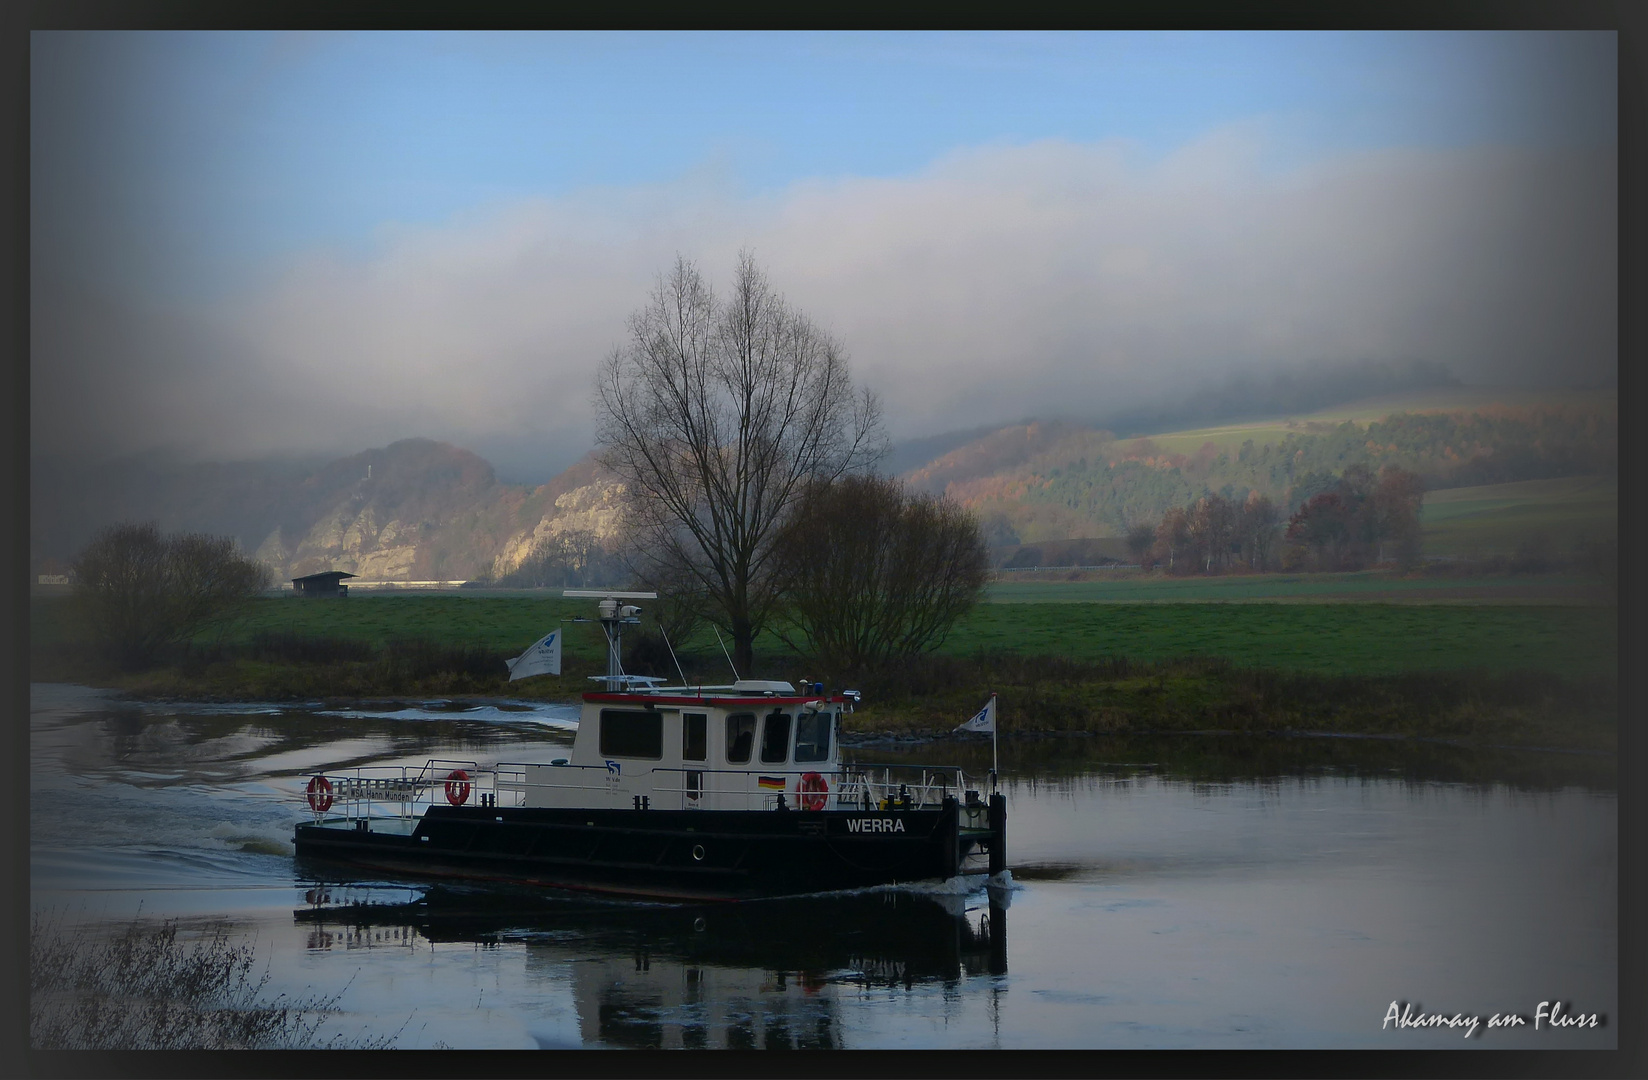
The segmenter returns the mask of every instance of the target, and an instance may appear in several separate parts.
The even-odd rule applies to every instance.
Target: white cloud
[[[595,364],[623,336],[625,319],[679,251],[724,280],[740,247],[751,247],[783,293],[846,342],[859,377],[883,395],[895,438],[1035,414],[1096,415],[1175,388],[1198,389],[1240,367],[1367,359],[1434,359],[1475,383],[1611,379],[1616,364],[1615,161],[1486,149],[1362,153],[1279,174],[1264,171],[1259,131],[1231,128],[1149,164],[1121,144],[988,146],[956,153],[907,178],[813,181],[757,198],[734,198],[705,176],[670,187],[604,191],[483,208],[441,227],[386,229],[369,257],[316,253],[280,271],[259,294],[189,312],[155,312],[77,297],[52,282],[36,282],[36,445],[188,443],[213,456],[242,457],[282,450],[347,451],[416,434],[448,439],[481,451],[540,443],[561,463],[589,444],[588,394]]]

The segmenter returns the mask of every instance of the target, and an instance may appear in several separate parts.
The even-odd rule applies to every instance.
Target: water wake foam
[[[525,709],[505,708],[493,705],[481,705],[458,709],[434,707],[429,704],[392,710],[360,708],[316,709],[315,715],[355,719],[382,719],[402,721],[455,720],[494,722],[521,725],[530,724],[571,731],[577,730],[579,707],[572,705],[543,705]]]

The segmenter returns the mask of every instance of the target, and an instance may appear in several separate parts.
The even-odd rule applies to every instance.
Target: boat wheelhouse
[[[395,873],[487,879],[683,900],[751,898],[936,879],[1005,869],[1005,802],[998,792],[985,799],[958,767],[843,762],[838,737],[842,718],[858,700],[853,690],[826,694],[822,685],[744,679],[725,686],[667,686],[625,675],[617,667],[617,637],[636,610],[604,598],[601,618],[612,645],[604,689],[584,694],[579,726],[570,755],[541,762],[430,761],[419,767],[360,768],[311,778],[306,792],[313,820],[296,826],[297,854]]]
[[[587,694],[571,756],[543,764],[499,763],[495,783],[498,791],[516,793],[518,806],[663,809],[690,811],[885,809],[901,801],[938,805],[946,793],[960,795],[963,779],[957,770],[923,770],[892,785],[892,772],[842,768],[837,737],[842,713],[850,710],[857,694],[824,695],[818,683],[802,694],[789,682],[744,680],[725,687],[663,687]]]

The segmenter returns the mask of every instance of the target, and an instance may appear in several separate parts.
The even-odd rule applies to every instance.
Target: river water
[[[602,902],[499,889],[347,877],[293,860],[291,834],[310,772],[369,764],[420,764],[429,757],[523,761],[565,754],[575,727],[575,707],[421,701],[365,707],[137,704],[82,687],[38,683],[31,690],[31,894],[34,907],[74,924],[176,918],[185,932],[227,920],[267,968],[269,994],[337,996],[321,1037],[393,1037],[402,1048],[840,1047],[845,1048],[1614,1048],[1617,1018],[1617,794],[1612,760],[1367,740],[1216,737],[1003,740],[1011,888],[988,887],[982,876],[924,887],[708,907]],[[976,775],[988,768],[988,741],[852,747],[857,760],[957,763]],[[1478,1029],[1397,1026],[1391,1004],[1411,1018],[1439,1014],[1481,1017]],[[1537,1016],[1544,1001],[1568,1016],[1601,1014],[1597,1027],[1554,1027]],[[1485,1027],[1495,1014],[1525,1018],[1521,1026]]]

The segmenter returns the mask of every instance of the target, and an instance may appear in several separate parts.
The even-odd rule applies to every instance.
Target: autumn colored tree
[[[1198,500],[1189,512],[1188,523],[1191,541],[1202,569],[1211,574],[1216,568],[1223,570],[1228,566],[1231,545],[1235,534],[1235,512],[1229,501],[1217,494],[1209,494]]]
[[[1338,492],[1325,492],[1312,497],[1291,517],[1286,534],[1287,541],[1307,549],[1313,556],[1317,570],[1341,570],[1353,538],[1354,510]]]
[[[1191,543],[1189,517],[1185,510],[1175,507],[1165,512],[1157,528],[1152,553],[1156,561],[1165,564],[1169,573],[1187,573],[1192,563],[1183,557],[1188,554]]]
[[[1250,567],[1262,571],[1266,569],[1269,563],[1280,520],[1278,511],[1271,499],[1255,490],[1251,491],[1237,514],[1237,533],[1243,548],[1247,553]]]
[[[1380,549],[1380,562],[1387,553],[1403,568],[1417,564],[1421,557],[1421,532],[1419,516],[1424,494],[1424,483],[1417,474],[1394,466],[1388,466],[1381,471],[1370,498],[1371,516],[1375,522],[1376,535],[1381,545],[1389,544],[1389,550]]]

